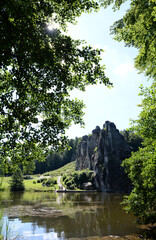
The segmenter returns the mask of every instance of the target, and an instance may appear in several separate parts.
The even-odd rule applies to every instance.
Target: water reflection
[[[122,194],[89,193],[30,193],[26,192],[22,194],[18,193],[11,195],[8,193],[0,196],[0,201],[5,202],[7,213],[9,220],[15,223],[19,222],[16,227],[17,233],[19,230],[21,234],[26,236],[25,228],[29,229],[29,234],[27,234],[28,239],[42,239],[41,235],[46,233],[47,235],[53,233],[53,238],[46,238],[50,239],[84,238],[90,236],[99,236],[116,235],[120,236],[132,234],[138,232],[133,216],[127,215],[120,204],[122,200]],[[41,231],[41,233],[39,238],[35,235]]]

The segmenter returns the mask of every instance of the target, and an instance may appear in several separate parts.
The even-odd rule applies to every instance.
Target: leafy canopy
[[[149,145],[144,148],[141,148],[139,151],[132,154],[131,158],[125,160],[123,164],[124,168],[125,167],[130,179],[132,180],[134,187],[130,195],[125,197],[124,202],[127,206],[125,208],[128,212],[132,212],[137,218],[137,221],[141,223],[155,223],[156,219],[156,191],[155,193],[156,185],[156,177],[155,179],[156,173],[156,140]]]
[[[156,177],[155,179],[156,173],[156,120],[155,122],[156,116],[156,84],[155,80],[150,88],[145,88],[141,87],[141,96],[144,97],[141,104],[142,110],[139,116],[139,120],[134,121],[134,128],[137,133],[141,134],[144,140],[145,148],[140,148],[138,152],[132,153],[132,156],[124,161],[123,164],[134,186],[134,188],[131,193],[130,196],[126,197],[124,201],[127,205],[125,208],[128,212],[132,212],[136,216],[138,221],[142,223],[152,223],[156,222]]]
[[[143,137],[145,146],[146,145],[149,144],[153,141],[156,140],[156,81],[154,80],[151,86],[152,87],[148,87],[144,88],[141,84],[140,88],[141,90],[139,95],[142,97],[142,103],[138,106],[141,107],[141,111],[138,117],[139,117],[138,120],[133,121],[134,129]]]
[[[148,77],[155,78],[156,76],[156,57],[155,59],[156,53],[156,0],[130,0],[130,6],[125,15],[119,20],[115,22],[111,28],[111,33],[115,35],[115,39],[118,41],[124,41],[126,46],[132,46],[138,49],[138,54],[135,60],[135,66],[140,72],[144,72]],[[106,7],[112,3],[114,3],[113,7],[115,10],[120,8],[121,4],[122,4],[128,0],[101,0],[103,6]]]
[[[4,164],[7,170],[11,171],[10,166],[14,166],[23,162],[28,162],[34,159],[40,159],[44,158],[44,153],[43,149],[50,146],[54,149],[65,146],[67,142],[65,135],[65,129],[69,128],[72,122],[83,125],[84,124],[82,119],[83,113],[82,109],[84,106],[83,102],[77,99],[72,100],[70,97],[70,91],[76,88],[84,91],[86,86],[90,84],[103,83],[108,86],[111,85],[108,79],[105,75],[105,67],[100,65],[100,50],[85,45],[83,41],[77,40],[73,40],[65,32],[67,22],[73,23],[76,17],[85,12],[98,9],[98,5],[95,1],[43,0],[37,1],[27,0],[29,1],[22,0],[18,1],[14,0],[1,1],[0,6],[1,35],[0,42],[1,49],[0,62],[0,157]],[[48,30],[49,23],[53,26],[52,31]],[[55,27],[59,23],[59,29]]]

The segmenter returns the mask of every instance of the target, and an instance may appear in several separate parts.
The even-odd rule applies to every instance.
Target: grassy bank
[[[75,161],[70,163],[69,163],[62,167],[56,170],[47,172],[42,175],[46,176],[50,176],[48,175],[55,176],[61,176],[66,173],[73,173],[71,172],[75,171]]]
[[[34,179],[24,180],[25,191],[53,191],[58,188],[57,184],[53,185],[54,186],[47,187],[42,185],[42,182],[38,182],[39,178],[32,178]],[[9,183],[11,179],[11,177],[4,177],[3,180],[2,185],[0,189],[1,190],[8,190],[10,189],[10,185]]]
[[[44,173],[43,175],[37,174],[39,175],[33,175],[29,176],[33,179],[25,179],[24,181],[25,191],[54,191],[59,189],[59,187],[57,183],[57,180],[58,176],[63,176],[63,174],[68,173],[69,173],[75,170],[75,162],[72,162],[56,170]],[[11,177],[0,177],[0,184],[1,182],[0,188],[1,192],[3,190],[9,190],[9,186],[10,186],[9,182],[11,181]],[[54,181],[56,183],[49,186],[44,185],[42,184],[50,179]]]

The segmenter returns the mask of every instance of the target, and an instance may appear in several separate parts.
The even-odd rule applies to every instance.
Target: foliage
[[[40,174],[57,169],[61,167],[74,160],[75,160],[75,156],[78,144],[80,140],[81,139],[76,137],[75,139],[70,139],[69,142],[69,149],[67,150],[61,150],[56,152],[52,152],[50,151],[48,156],[46,158],[44,162],[35,161],[35,168],[34,174],[36,174],[40,173]]]
[[[156,77],[156,67],[155,69],[156,63],[156,33],[155,29],[156,21],[156,0],[130,0],[130,7],[122,18],[113,24],[111,28],[111,33],[115,35],[115,39],[118,41],[124,41],[127,47],[133,46],[138,49],[138,54],[135,60],[135,67],[141,72],[145,72],[147,76],[154,78]],[[114,9],[119,9],[122,3],[126,2],[126,0],[103,0],[101,5],[107,6],[114,2]]]
[[[25,189],[25,187],[23,181],[23,177],[22,172],[20,168],[17,168],[14,172],[12,176],[12,179],[10,185],[10,191],[24,191]]]
[[[41,179],[37,179],[37,183],[42,183],[47,181],[47,178],[39,178]]]
[[[52,178],[49,178],[45,181],[44,182],[45,185],[48,186],[52,186],[57,184],[57,180],[55,178],[51,177]]]
[[[142,148],[142,143],[143,139],[142,139],[141,135],[135,134],[137,133],[131,130],[124,130],[119,132],[124,136],[125,140],[129,145],[132,149],[132,151],[136,152],[137,151],[138,151],[141,146]]]
[[[146,145],[151,143],[154,140],[156,140],[156,80],[154,80],[150,88],[147,87],[145,89],[142,85],[141,88],[140,96],[143,96],[142,103],[138,106],[142,108],[141,112],[139,115],[139,116],[138,120],[133,121],[134,127],[133,129],[137,129],[135,130],[144,138],[144,142]]]
[[[83,189],[83,183],[89,182],[93,182],[94,176],[93,171],[91,171],[87,169],[79,171],[75,171],[69,174],[67,173],[63,175],[63,181],[64,185],[68,188],[66,189],[74,190],[78,188],[79,189]]]
[[[73,172],[74,170],[75,172],[75,161],[71,162],[60,168],[56,170],[48,172],[44,174],[46,176],[48,174],[54,176],[60,176],[66,174],[64,173],[68,173],[68,174]]]
[[[152,223],[156,222],[156,191],[155,193],[156,185],[156,141],[153,142],[153,143],[135,153],[133,153],[131,158],[124,161],[123,167],[124,165],[128,174],[134,185],[134,188],[131,193],[130,196],[126,197],[124,201],[127,205],[125,208],[128,212],[132,212],[137,218],[138,221],[142,223]]]
[[[45,181],[45,178],[42,182],[41,179],[37,179],[25,180],[24,183],[25,187],[25,191],[35,191],[40,192],[45,191],[43,192],[50,191],[55,191],[53,190],[58,189],[57,181],[57,177],[53,177],[52,180],[53,181],[50,183],[53,183],[49,185],[48,183],[48,185],[44,184],[46,181],[51,181],[47,179]]]
[[[48,178],[47,180],[47,178],[43,178],[37,179],[37,183],[42,183],[43,186],[49,186],[49,187],[57,184],[57,182],[56,178],[52,177]],[[34,180],[33,183],[34,185]]]
[[[100,65],[100,56],[101,50],[86,46],[84,42],[79,40],[73,40],[65,32],[67,22],[74,23],[76,17],[83,13],[98,9],[98,4],[94,1],[90,0],[80,1],[76,0],[72,1],[64,0],[43,0],[39,1],[25,0],[18,1],[15,0],[1,1],[0,6],[1,35],[0,42],[1,49],[0,62],[0,155],[3,160],[4,166],[9,165],[4,171],[10,171],[15,167],[20,163],[24,163],[45,158],[45,148],[49,146],[54,150],[67,146],[67,139],[65,136],[65,129],[68,129],[72,123],[84,125],[82,118],[83,114],[82,108],[85,106],[82,101],[70,98],[70,91],[76,88],[84,91],[86,86],[90,84],[103,83],[108,86],[111,85],[108,79],[105,75],[105,67]],[[52,31],[48,30],[49,23],[53,26]]]
[[[141,95],[144,96],[141,106],[142,110],[139,116],[139,119],[133,122],[136,124],[133,128],[143,137],[144,141],[145,148],[140,148],[138,152],[132,154],[132,156],[124,161],[123,164],[134,186],[134,188],[130,195],[131,196],[126,197],[124,201],[127,205],[125,209],[129,212],[132,212],[137,218],[139,222],[144,223],[152,223],[156,222],[156,177],[155,179],[156,173],[156,120],[155,122],[156,116],[156,83],[155,80],[150,88],[141,88]]]
[[[43,192],[48,191],[54,191],[56,187],[57,190],[58,188],[58,186],[56,182],[57,181],[57,177],[53,177],[53,179],[56,184],[53,185],[49,187],[45,186],[47,185],[43,186],[42,183],[44,182],[42,182],[37,178],[40,176],[32,175],[33,178],[28,180],[24,180],[25,192],[30,191],[35,191],[40,192],[45,191]],[[2,190],[8,190],[9,188],[11,177],[4,177],[2,185]],[[3,191],[3,193],[2,196],[4,193]],[[39,182],[37,181],[39,180]]]
[[[23,174],[33,174],[33,172],[34,172],[36,167],[35,166],[35,161],[30,161],[32,162],[27,162],[26,165],[23,166]]]

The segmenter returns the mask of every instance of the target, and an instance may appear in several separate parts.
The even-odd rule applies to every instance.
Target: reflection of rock
[[[116,128],[115,124],[108,121],[104,123],[102,131],[98,125],[92,132],[92,136],[84,136],[78,147],[76,159],[76,170],[81,170],[87,168],[95,172],[95,182],[96,188],[102,191],[123,192],[129,192],[131,188],[130,182],[121,165],[122,161],[126,158],[130,157],[131,153],[130,147],[128,145],[125,141],[123,136],[119,132]]]

